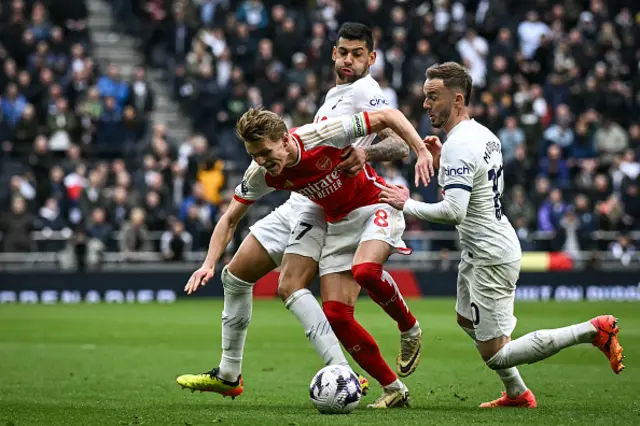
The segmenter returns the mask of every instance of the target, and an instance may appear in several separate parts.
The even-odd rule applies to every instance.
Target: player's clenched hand
[[[423,140],[428,150],[432,155],[434,159],[434,167],[439,169],[440,157],[442,149],[442,143],[438,136],[433,136],[428,136]]]
[[[355,176],[364,168],[367,162],[367,155],[364,148],[349,146],[343,150],[340,157],[342,161],[337,166],[338,171],[344,173],[348,176]]]
[[[409,199],[410,195],[409,189],[406,187],[401,185],[397,185],[387,184],[380,194],[379,199],[382,203],[386,203],[399,210],[403,210],[405,203]]]
[[[184,289],[185,292],[189,295],[196,291],[200,286],[205,286],[209,280],[213,277],[214,273],[214,268],[201,267],[201,268],[195,271],[191,276]]]
[[[432,176],[434,175],[433,156],[429,151],[425,151],[419,155],[415,167],[415,184],[417,187],[421,181],[425,187],[428,185]]]

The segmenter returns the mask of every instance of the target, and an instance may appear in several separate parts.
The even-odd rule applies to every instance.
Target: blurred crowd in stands
[[[265,106],[283,115],[291,127],[311,122],[326,93],[335,83],[330,53],[341,21],[357,21],[369,24],[374,30],[377,60],[371,70],[390,105],[403,111],[424,137],[434,132],[422,108],[425,68],[451,59],[466,64],[474,79],[474,92],[469,113],[496,133],[502,140],[506,188],[502,203],[526,250],[582,251],[609,250],[622,260],[635,252],[631,231],[640,231],[640,4],[637,0],[196,0],[104,0],[112,5],[116,33],[126,33],[139,40],[140,64],[129,81],[121,79],[118,68],[93,57],[86,0],[2,0],[0,15],[0,158],[1,250],[16,252],[51,249],[52,241],[33,242],[30,231],[66,231],[73,241],[89,241],[100,250],[130,252],[159,250],[165,259],[179,259],[188,251],[205,249],[212,228],[228,203],[230,191],[250,159],[233,134],[234,123],[248,107]],[[155,96],[146,76],[150,70],[163,74],[174,99],[192,120],[192,136],[187,140],[173,140],[164,124],[150,121]],[[377,165],[382,175],[393,183],[413,182],[410,161]],[[408,240],[416,250],[454,250],[455,241]],[[413,189],[415,198],[435,202],[441,195],[434,183],[425,189]],[[407,218],[407,231],[454,229]],[[594,230],[619,231],[617,239],[599,241],[592,238]],[[539,241],[533,234],[550,236]]]

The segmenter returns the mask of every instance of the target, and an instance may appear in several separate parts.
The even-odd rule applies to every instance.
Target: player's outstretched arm
[[[428,203],[420,202],[410,199],[409,191],[406,187],[399,185],[388,185],[382,191],[380,195],[380,201],[389,204],[395,208],[403,211],[403,212],[431,222],[458,225],[465,219],[470,196],[470,192],[466,190],[458,188],[452,188],[446,191],[445,197],[442,201],[435,203]]]
[[[426,187],[434,173],[433,164],[433,157],[426,147],[422,139],[413,126],[403,114],[399,110],[391,109],[387,109],[372,112],[368,112],[369,125],[371,132],[378,133],[387,128],[392,130],[404,141],[406,141],[418,157],[418,161],[416,165],[416,186],[421,180]]]
[[[382,140],[374,145],[363,147],[350,146],[343,150],[341,157],[342,161],[337,166],[338,170],[350,176],[355,176],[364,168],[367,162],[390,161],[402,160],[409,156],[410,149],[407,143],[402,140],[393,130],[386,128],[377,134]]]
[[[231,240],[239,222],[251,206],[233,198],[226,212],[224,213],[215,227],[210,240],[207,256],[201,268],[194,272],[183,290],[189,294],[195,292],[200,286],[204,286],[214,274],[216,265]]]

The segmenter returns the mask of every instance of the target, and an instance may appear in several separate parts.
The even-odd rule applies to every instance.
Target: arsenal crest
[[[324,171],[328,171],[332,169],[332,162],[330,158],[326,156],[322,156],[316,163],[316,167],[320,170]]]

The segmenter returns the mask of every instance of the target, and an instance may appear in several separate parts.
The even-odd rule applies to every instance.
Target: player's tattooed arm
[[[410,146],[392,130],[387,128],[377,133],[377,134],[382,140],[376,144],[364,148],[367,161],[371,161],[375,162],[380,161],[393,161],[402,160],[408,157],[410,153]]]
[[[349,176],[353,176],[360,172],[365,166],[368,161],[392,161],[401,160],[409,156],[410,150],[408,144],[391,129],[385,129],[377,133],[382,140],[376,144],[365,148],[349,146],[343,152],[342,157],[342,161],[338,166],[338,170],[345,173]]]

